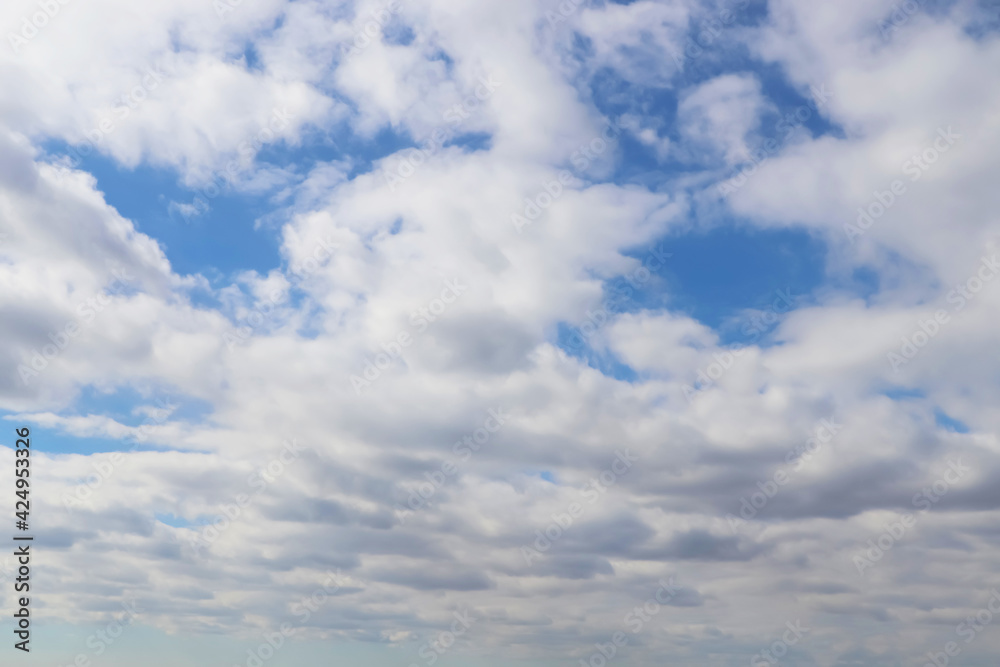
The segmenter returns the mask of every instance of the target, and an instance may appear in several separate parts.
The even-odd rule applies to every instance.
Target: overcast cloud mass
[[[144,0],[5,0],[0,8],[0,475],[13,529],[15,428],[32,430],[32,653],[13,649],[15,557],[2,556],[3,664],[94,667],[522,666],[996,665],[1000,649],[1000,409],[1000,186],[1000,7],[991,0]]]

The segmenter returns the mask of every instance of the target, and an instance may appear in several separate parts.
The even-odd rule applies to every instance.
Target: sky
[[[357,0],[6,0],[0,11],[0,480],[14,480],[16,428],[31,430],[31,653],[13,647],[15,557],[0,557],[5,664],[90,667],[557,666],[856,666],[995,665],[999,653],[1000,425],[996,314],[1000,301],[1000,84],[1000,12],[991,0]],[[9,481],[10,532],[14,536],[14,481]]]

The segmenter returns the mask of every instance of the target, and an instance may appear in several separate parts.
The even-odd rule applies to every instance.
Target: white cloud
[[[685,92],[678,108],[678,116],[682,135],[690,144],[689,148],[695,159],[700,161],[720,155],[728,165],[735,165],[748,160],[750,156],[747,140],[748,135],[757,128],[761,114],[768,106],[761,93],[760,84],[753,75],[741,74],[726,74],[713,79]],[[701,157],[701,152],[708,152],[707,156]]]

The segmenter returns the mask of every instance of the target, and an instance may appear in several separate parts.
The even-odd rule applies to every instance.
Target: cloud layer
[[[8,44],[0,52],[0,107],[0,403],[8,426],[116,443],[112,452],[35,453],[37,537],[46,549],[43,620],[106,623],[119,597],[143,600],[139,622],[170,632],[258,637],[292,621],[303,638],[399,645],[414,664],[431,664],[419,650],[467,613],[476,619],[444,654],[597,663],[594,647],[622,631],[621,664],[770,665],[764,651],[791,664],[922,665],[953,640],[966,658],[996,655],[1000,642],[983,621],[970,636],[960,624],[988,604],[995,585],[999,413],[995,321],[1000,300],[997,167],[1000,44],[986,6],[970,2],[632,2],[407,0],[399,2],[125,2],[47,3],[11,0],[0,11]],[[720,231],[808,233],[826,248],[821,285],[794,306],[770,294],[731,316],[746,337],[734,347],[724,331],[674,305],[677,287],[662,277],[672,240]],[[272,233],[281,262],[223,275],[177,272],[174,251],[145,222],[123,216],[85,165],[96,159],[168,173],[185,197],[162,201],[189,235],[207,233],[196,221],[227,197],[259,197],[267,212],[226,222],[237,234]],[[329,581],[339,571],[336,591],[307,615],[301,602]],[[0,474],[10,477],[11,455],[0,457]]]

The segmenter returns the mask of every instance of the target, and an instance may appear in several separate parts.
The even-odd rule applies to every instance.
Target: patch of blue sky
[[[117,451],[126,451],[131,449],[131,445],[125,445],[125,441],[102,437],[81,437],[68,434],[59,429],[49,428],[27,423],[20,419],[16,419],[9,413],[3,415],[4,420],[10,424],[11,434],[14,428],[20,428],[27,425],[30,429],[32,450],[52,454],[76,454],[87,455]],[[8,443],[2,443],[9,446],[13,446],[13,435]]]
[[[197,524],[183,517],[179,517],[169,513],[158,513],[153,515],[157,521],[166,525],[177,528],[187,528],[196,525],[204,525],[202,524]]]
[[[471,132],[458,134],[444,142],[444,147],[455,146],[462,148],[466,152],[472,152],[486,150],[490,149],[492,145],[492,135],[485,132]]]
[[[934,413],[936,425],[948,431],[963,434],[970,433],[970,428],[963,422],[950,416],[940,408],[935,408]]]
[[[827,263],[829,248],[824,241],[802,229],[758,229],[733,223],[664,237],[651,244],[633,249],[625,254],[644,262],[655,254],[669,255],[646,281],[636,280],[636,276],[613,278],[605,283],[605,303],[615,303],[617,312],[666,309],[683,313],[714,329],[724,345],[752,342],[767,347],[771,341],[760,333],[772,327],[761,323],[757,316],[771,309],[779,318],[796,309],[814,304],[833,292],[870,301],[880,288],[879,275],[867,267],[856,268],[842,274],[830,274]],[[633,291],[627,298],[620,297],[625,284]]]
[[[996,36],[1000,31],[1000,14],[997,10],[995,0],[977,0],[976,9],[972,19],[962,28],[965,34],[979,42],[983,42]]]
[[[877,288],[877,279],[863,272],[831,279],[826,270],[827,248],[825,243],[803,230],[782,229],[763,230],[742,226],[720,226],[662,238],[652,245],[632,249],[627,254],[643,262],[654,249],[670,256],[644,281],[617,276],[605,283],[605,308],[611,313],[667,310],[682,313],[713,329],[723,345],[753,343],[765,347],[775,344],[767,335],[786,314],[798,308],[816,303],[818,293],[836,289],[863,296]],[[569,354],[615,378],[631,381],[637,377],[636,372],[608,353],[595,351],[578,328],[562,322],[555,333],[555,343]],[[759,317],[770,309],[777,317]],[[632,289],[631,294],[622,295],[625,284]]]
[[[169,392],[157,393],[140,392],[130,387],[121,387],[111,392],[105,392],[93,387],[86,387],[81,390],[72,410],[61,412],[61,417],[81,417],[98,414],[130,427],[140,427],[145,424],[156,425],[163,419],[176,422],[199,423],[212,413],[211,405],[202,400]],[[102,436],[86,436],[76,435],[63,428],[51,428],[30,424],[32,435],[32,446],[38,450],[58,454],[89,454],[133,450],[155,450],[164,448],[147,440],[137,440],[127,437],[121,439]],[[169,407],[174,407],[172,414],[143,412],[136,410],[141,406],[151,407],[158,410]],[[23,423],[8,412],[3,415],[4,420],[19,428]]]
[[[554,473],[548,470],[528,469],[520,470],[520,473],[529,477],[533,477],[541,479],[551,484],[557,484],[556,478]]]
[[[157,240],[163,248],[174,270],[181,274],[200,273],[213,282],[228,283],[234,273],[249,269],[264,273],[280,264],[277,230],[255,226],[256,219],[271,210],[266,196],[222,191],[216,197],[209,199],[210,209],[188,219],[170,207],[171,202],[189,203],[199,191],[186,188],[178,183],[178,176],[174,170],[141,164],[133,169],[123,167],[110,158],[94,152],[81,158],[78,167],[92,174],[109,205],[134,223],[137,229]],[[73,155],[71,148],[64,142],[51,142],[45,147],[51,155]],[[228,253],[218,253],[220,247],[228,248]]]
[[[277,224],[260,224],[282,209],[283,205],[272,200],[273,192],[235,192],[220,174],[213,178],[213,186],[185,187],[174,170],[142,164],[130,170],[94,150],[85,156],[66,142],[51,140],[44,147],[52,156],[69,155],[78,159],[78,167],[93,174],[107,202],[136,225],[137,229],[157,240],[163,248],[175,271],[182,274],[201,273],[216,287],[229,284],[236,273],[251,269],[263,274],[282,265]],[[362,136],[352,131],[346,122],[332,128],[306,128],[300,142],[292,144],[281,141],[264,144],[257,153],[255,167],[274,167],[288,171],[293,184],[321,164],[336,162],[346,165],[348,179],[372,171],[377,161],[401,150],[419,145],[408,133],[398,128],[384,127],[372,136]],[[448,143],[471,151],[487,149],[491,143],[491,135],[484,133],[464,133],[451,138]],[[200,290],[192,290],[190,297],[195,305],[216,308],[220,305],[213,295]],[[258,55],[249,45],[242,56],[248,68],[259,67]],[[227,247],[230,252],[219,254],[217,247]]]
[[[415,37],[414,31],[397,16],[394,16],[384,27],[382,31],[383,40],[386,44],[401,46],[406,46],[410,45]]]
[[[257,223],[282,207],[270,199],[274,192],[235,192],[220,175],[214,179],[215,186],[189,188],[179,182],[179,175],[172,169],[141,164],[131,169],[123,167],[108,157],[93,151],[85,156],[64,141],[49,141],[44,148],[53,156],[67,155],[78,158],[78,168],[92,173],[107,202],[141,231],[160,242],[175,272],[183,274],[201,273],[215,286],[229,284],[236,273],[251,269],[263,274],[282,265],[278,226]],[[375,161],[415,144],[407,134],[385,127],[369,139],[350,132],[346,125],[331,132],[314,128],[307,130],[299,145],[276,142],[263,146],[256,156],[257,166],[273,166],[287,169],[299,179],[321,163],[345,160],[349,165],[348,179],[371,170]],[[211,295],[194,290],[191,295],[196,304],[217,308],[218,304]],[[486,137],[471,135],[458,139],[476,148],[488,141]],[[196,210],[185,212],[178,206],[194,206]],[[218,254],[218,247],[227,247],[229,252]],[[199,199],[208,206],[198,205]]]
[[[260,58],[256,45],[251,42],[247,42],[243,48],[243,52],[240,54],[239,59],[247,70],[252,72],[261,73],[265,71],[265,67]]]
[[[170,421],[200,422],[212,412],[212,406],[204,400],[170,391],[144,389],[140,391],[133,387],[121,386],[110,392],[102,391],[94,387],[83,388],[75,404],[77,414],[102,414],[128,426],[139,426],[147,421],[148,415],[136,409],[142,407],[149,407],[157,409],[172,409]]]
[[[880,392],[885,396],[895,401],[910,400],[922,400],[926,398],[926,394],[923,390],[901,387],[893,387]]]
[[[781,141],[789,127],[806,129],[813,138],[830,135],[840,138],[845,136],[843,128],[830,122],[825,108],[833,98],[834,92],[831,82],[807,91],[803,91],[789,83],[783,70],[776,65],[768,63],[754,63],[752,70],[760,82],[762,94],[776,109],[766,112],[761,119],[760,134],[764,140],[773,138]]]
[[[435,52],[428,56],[428,60],[433,61],[439,61],[444,63],[447,75],[453,75],[454,61],[444,50],[437,49]]]
[[[313,305],[305,315],[304,320],[304,324],[296,330],[296,335],[307,340],[315,340],[322,334],[326,332],[326,328],[322,325],[323,311],[319,306]]]
[[[870,305],[873,296],[879,293],[881,289],[881,277],[877,271],[871,267],[865,266],[853,268],[846,281],[854,288],[855,295],[862,298]]]
[[[70,434],[60,429],[44,427],[33,424],[23,424],[21,419],[13,422],[19,428],[24,425],[29,426],[31,433],[31,441],[32,447],[35,451],[53,454],[76,454],[87,455],[117,451],[127,451],[132,449],[132,444],[126,444],[126,441],[104,437],[83,437]],[[3,419],[11,421],[10,415],[5,415]]]
[[[284,142],[276,142],[265,145],[258,151],[256,159],[259,163],[291,168],[304,176],[321,163],[344,162],[348,165],[347,177],[352,178],[372,171],[375,162],[404,149],[418,145],[408,133],[398,128],[382,127],[373,136],[367,137],[354,133],[345,123],[331,128],[305,128],[297,145],[290,145]]]
[[[790,84],[783,70],[775,64],[761,62],[753,58],[739,40],[718,39],[712,45],[684,54],[678,51],[674,60],[683,66],[668,86],[658,82],[648,85],[626,79],[614,69],[602,66],[593,71],[583,70],[576,84],[593,102],[598,111],[608,118],[616,119],[625,116],[640,120],[644,129],[652,129],[659,138],[675,145],[681,140],[681,129],[677,122],[679,95],[695,86],[725,74],[753,74],[760,82],[762,94],[769,108],[762,113],[759,126],[749,137],[749,149],[761,149],[770,139],[779,142],[770,153],[778,154],[795,131],[804,131],[813,138],[827,135],[844,137],[843,129],[829,121],[823,110],[824,99],[831,88],[804,91]],[[636,141],[625,133],[616,143],[614,150],[619,159],[612,180],[620,185],[629,182],[652,186],[656,177],[663,181],[703,167],[681,153]],[[578,34],[572,52],[577,59],[584,60],[591,54],[589,41]],[[764,10],[753,3],[735,14],[746,20],[757,20]],[[712,15],[694,20],[689,30],[689,41],[697,38],[704,22]],[[649,47],[649,55],[662,50]]]
[[[661,239],[650,245],[634,249],[627,254],[643,262],[654,247],[672,255],[652,271],[653,278],[643,283],[633,280],[634,292],[621,309],[626,312],[648,309],[656,310],[664,308],[682,312],[715,329],[722,329],[746,310],[767,309],[781,293],[790,294],[798,304],[824,282],[827,246],[803,230],[760,230],[742,226],[720,226],[705,230],[697,230]],[[613,295],[615,280],[609,282],[607,293]]]
[[[639,374],[633,369],[608,351],[596,349],[592,342],[591,337],[579,329],[564,322],[557,324],[553,343],[570,356],[578,359],[605,375],[622,381],[633,382],[639,379]]]

